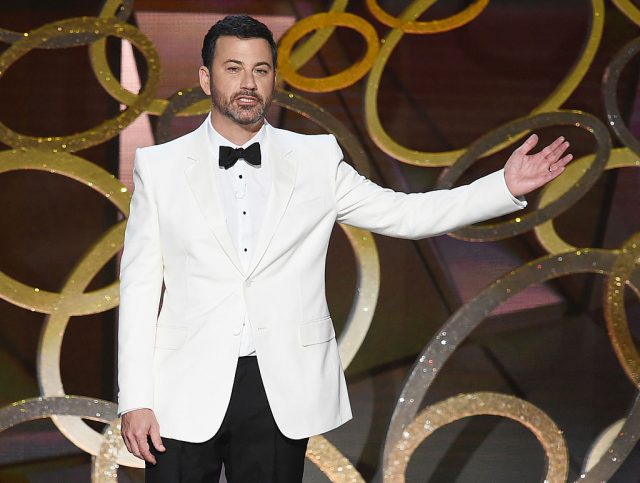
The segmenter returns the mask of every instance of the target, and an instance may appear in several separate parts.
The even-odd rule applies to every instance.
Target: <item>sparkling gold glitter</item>
[[[315,464],[325,475],[331,482],[340,483],[364,483],[365,481],[353,465],[331,443],[321,436],[314,436],[309,439],[307,454],[307,458]]]
[[[640,255],[640,233],[636,233],[625,243],[614,265],[612,272],[608,279],[604,301],[605,315],[609,335],[617,357],[627,376],[636,387],[640,388],[640,357],[633,338],[630,332],[625,309],[625,291],[621,288],[627,284],[636,290],[636,295],[640,296],[640,268],[634,260]]]
[[[597,141],[597,153],[581,173],[580,182],[571,182],[569,177],[562,176],[555,179],[554,183],[567,187],[562,195],[542,208],[521,216],[519,222],[512,220],[496,223],[492,222],[466,227],[452,234],[457,238],[478,241],[487,241],[508,238],[525,232],[539,224],[561,214],[580,199],[597,181],[607,162],[611,148],[611,141],[606,127],[600,120],[589,114],[573,111],[556,111],[514,121],[479,138],[468,149],[440,179],[437,184],[438,188],[450,188],[463,173],[478,158],[506,139],[528,129],[560,125],[570,125],[580,119],[582,128],[594,128],[591,132]]]
[[[299,89],[311,92],[330,92],[350,86],[366,75],[373,63],[379,49],[379,40],[374,27],[361,17],[348,13],[320,13],[303,19],[292,26],[281,39],[279,47],[279,74],[284,81]],[[328,26],[341,26],[351,28],[359,32],[366,40],[367,48],[363,58],[356,62],[352,66],[341,72],[324,78],[311,78],[300,75],[293,69],[289,61],[290,54],[296,42],[310,32]]]
[[[509,418],[523,425],[533,433],[542,445],[547,461],[546,480],[556,482],[564,482],[568,473],[568,452],[562,433],[552,420],[536,406],[513,396],[487,392],[479,392],[468,394],[461,394],[425,408],[406,428],[389,455],[389,459],[392,463],[384,467],[384,482],[404,483],[406,468],[415,449],[436,430],[453,422],[467,417],[479,415],[491,415]]]
[[[35,137],[15,133],[0,121],[0,141],[12,147],[27,147],[50,151],[62,149],[63,144],[66,151],[73,152],[94,146],[112,138],[144,112],[153,98],[159,77],[159,62],[157,53],[154,47],[140,31],[131,25],[120,23],[116,18],[82,17],[63,20],[45,25],[33,31],[31,36],[17,41],[0,55],[0,72],[5,73],[10,66],[31,50],[42,45],[41,36],[58,37],[66,34],[57,30],[58,27],[75,26],[77,32],[92,32],[96,29],[103,33],[127,39],[141,51],[147,60],[148,76],[147,83],[131,106],[114,118],[102,123],[99,127],[69,136],[59,137]]]
[[[541,442],[548,462],[546,481],[555,482],[566,478],[566,450],[560,431],[540,409],[510,396],[482,393],[463,395],[433,405],[416,415],[425,394],[447,360],[474,327],[498,305],[531,284],[572,273],[589,272],[607,275],[605,314],[614,350],[631,381],[640,386],[640,359],[628,331],[624,300],[625,286],[640,296],[640,240],[637,233],[619,250],[573,247],[556,234],[552,220],[582,198],[605,169],[640,166],[640,144],[621,120],[615,95],[620,73],[640,49],[640,40],[631,41],[610,62],[603,83],[607,123],[625,147],[611,150],[608,132],[597,118],[575,111],[557,111],[580,83],[593,60],[601,40],[604,18],[604,0],[592,0],[590,29],[573,68],[549,96],[525,117],[506,124],[463,149],[440,153],[419,152],[400,145],[385,132],[378,117],[377,94],[385,65],[404,33],[439,33],[468,24],[486,8],[488,0],[476,0],[460,12],[446,19],[423,22],[417,20],[436,0],[415,0],[396,18],[383,11],[375,0],[366,0],[374,19],[392,28],[386,37],[379,40],[373,26],[361,17],[344,13],[348,0],[334,0],[329,11],[300,21],[286,34],[280,46],[281,70],[276,82],[287,82],[299,89],[320,92],[342,89],[368,74],[365,95],[365,117],[370,137],[384,151],[402,162],[428,167],[452,166],[440,181],[443,187],[453,183],[475,160],[517,142],[529,129],[557,125],[573,125],[594,135],[598,146],[596,154],[574,161],[560,178],[543,188],[537,208],[506,223],[471,227],[454,234],[464,239],[489,240],[514,236],[533,228],[549,255],[532,261],[502,277],[453,315],[421,354],[398,400],[387,436],[383,466],[385,478],[402,478],[414,447],[444,424],[474,414],[495,414],[511,418],[528,427]],[[142,113],[157,115],[156,141],[168,140],[172,118],[207,113],[211,103],[199,88],[180,89],[168,99],[154,98],[161,67],[153,45],[133,26],[125,23],[133,8],[133,0],[105,0],[98,17],[61,20],[24,33],[0,29],[0,41],[12,44],[0,56],[0,77],[20,58],[34,48],[50,49],[87,45],[96,78],[112,97],[129,107],[118,116],[84,132],[69,136],[24,136],[0,123],[0,140],[14,148],[0,153],[0,171],[37,170],[74,179],[105,196],[127,218],[130,193],[112,175],[72,153],[103,142],[117,135]],[[141,467],[143,463],[124,450],[114,403],[64,394],[59,365],[62,341],[70,316],[103,312],[118,305],[118,282],[90,292],[84,292],[94,276],[122,247],[124,220],[107,231],[81,258],[58,293],[28,286],[0,272],[0,298],[31,311],[48,314],[38,350],[38,375],[42,397],[16,402],[0,410],[0,430],[37,418],[50,417],[64,435],[93,456],[92,481],[116,482],[118,465]],[[343,367],[347,367],[357,353],[370,326],[378,296],[380,272],[375,240],[368,232],[342,226],[356,254],[357,286],[349,317],[338,341]],[[322,79],[309,79],[296,73],[316,53],[339,26],[357,30],[368,43],[365,56],[341,73]],[[335,136],[357,169],[366,175],[370,169],[365,148],[346,126],[320,106],[279,86],[273,102],[310,119]],[[606,440],[604,455],[584,469],[579,481],[605,481],[615,473],[640,437],[640,395],[622,423],[620,431]],[[111,71],[106,58],[106,36],[116,36],[130,41],[141,51],[147,62],[148,80],[140,95],[125,90]],[[352,464],[323,437],[310,438],[308,456],[331,481],[364,481]],[[640,10],[628,0],[611,0],[636,25],[640,24]],[[108,424],[102,435],[87,426],[81,418],[97,420]],[[294,44],[311,31],[312,35],[294,49]]]
[[[464,149],[436,153],[420,151],[408,148],[399,144],[384,130],[378,112],[377,95],[383,72],[392,53],[404,34],[400,28],[393,28],[386,37],[375,62],[367,79],[365,95],[365,117],[370,137],[384,152],[400,161],[413,165],[429,167],[449,166],[465,153]],[[561,107],[581,82],[592,63],[601,40],[604,23],[604,0],[591,0],[592,17],[589,31],[577,60],[568,74],[549,96],[538,105],[530,114],[533,115],[546,112],[551,112]],[[419,18],[436,0],[414,0],[398,18],[403,22],[412,21]],[[518,140],[521,136],[515,136],[496,146],[487,155],[509,146]]]
[[[538,203],[538,208],[542,210],[552,203],[562,199],[565,193],[574,188],[589,167],[593,165],[595,157],[590,155],[579,158],[567,166],[562,176],[543,188]],[[561,238],[554,226],[553,218],[538,224],[534,229],[537,238],[544,248],[550,253],[556,253],[577,249],[575,247]],[[638,156],[628,148],[614,148],[611,152],[604,170],[616,169],[626,167],[640,167],[638,163]],[[578,255],[582,252],[578,251]]]
[[[404,433],[408,431],[416,417],[421,402],[434,381],[437,374],[452,354],[448,347],[460,345],[488,314],[505,301],[529,286],[562,276],[574,273],[586,272],[611,275],[620,260],[619,255],[622,251],[598,249],[581,249],[581,256],[572,251],[560,255],[552,254],[532,261],[502,277],[480,293],[456,312],[445,324],[440,331],[427,345],[414,365],[404,386],[394,411],[385,442],[383,461],[384,473],[396,477],[401,474],[393,469],[399,465],[399,458],[393,456],[396,451],[409,448],[398,445],[405,439]],[[638,405],[639,395],[627,417],[627,423],[622,436],[618,435],[612,444],[612,449],[622,457],[616,457],[616,461],[609,459],[601,461],[593,470],[586,473],[584,481],[595,482],[600,474],[613,474],[636,443],[640,430],[640,409]],[[552,435],[544,433],[540,429],[540,440],[551,440]],[[639,291],[640,279],[637,285],[630,284],[634,290]],[[628,245],[638,244],[638,240],[632,239]],[[509,294],[504,290],[504,286],[511,288]],[[546,454],[549,461],[554,455]],[[438,410],[443,411],[442,406],[437,406]]]
[[[462,11],[445,19],[422,22],[417,21],[405,20],[391,16],[382,9],[375,0],[366,0],[366,4],[369,10],[376,19],[382,23],[390,27],[399,29],[406,33],[429,34],[444,32],[463,26],[476,18],[489,4],[489,0],[477,0]]]

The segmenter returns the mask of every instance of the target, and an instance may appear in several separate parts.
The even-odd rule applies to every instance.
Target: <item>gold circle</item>
[[[330,37],[335,29],[335,26],[330,26],[317,31],[307,40],[292,53],[289,59],[289,64],[293,70],[297,70],[312,58],[322,47]],[[347,6],[348,0],[335,0],[327,12],[344,12]]]
[[[348,13],[329,12],[316,14],[306,18],[294,24],[286,33],[280,41],[279,50],[279,69],[280,75],[284,81],[299,89],[311,92],[329,92],[350,86],[366,75],[373,63],[379,49],[379,42],[377,34],[373,26],[361,17]],[[292,67],[289,61],[290,54],[296,42],[309,32],[328,26],[341,26],[350,28],[360,33],[365,39],[367,43],[367,49],[365,55],[351,66],[336,74],[322,78],[311,78],[298,74]]]
[[[114,99],[127,106],[131,106],[138,100],[138,95],[124,88],[120,83],[117,76],[112,72],[107,58],[106,39],[103,38],[96,41],[89,46],[89,56],[91,65],[97,80],[109,95],[111,95]],[[166,107],[168,101],[163,99],[153,98],[146,107],[146,113],[160,115]],[[108,17],[114,15],[120,1],[118,0],[110,0],[105,3],[100,12],[99,17]],[[200,114],[199,112],[190,112],[182,115],[193,115]]]
[[[340,483],[365,483],[365,481],[351,462],[341,454],[339,450],[326,439],[322,436],[312,436],[309,440],[306,455],[306,457],[320,469],[331,482]]]
[[[640,9],[630,0],[612,0],[612,3],[630,20],[637,25],[640,25]]]
[[[403,438],[403,431],[416,417],[421,403],[435,379],[458,346],[463,343],[466,339],[496,307],[531,285],[575,273],[588,273],[611,274],[620,254],[620,250],[609,250],[584,248],[576,251],[550,255],[533,260],[498,279],[468,302],[449,318],[439,331],[425,347],[412,368],[401,392],[390,422],[384,446],[383,464],[385,468],[394,464],[389,455]],[[634,445],[636,441],[619,434],[622,450]]]
[[[131,105],[120,114],[94,128],[68,136],[33,137],[16,133],[0,121],[0,141],[12,147],[24,147],[55,152],[73,152],[97,145],[114,137],[143,113],[154,96],[159,76],[159,62],[157,53],[153,45],[137,28],[113,18],[83,17],[62,20],[45,25],[32,31],[30,35],[16,42],[0,55],[0,79],[9,67],[24,55],[50,38],[88,33],[97,33],[127,39],[141,51],[147,60],[148,72],[148,79],[144,88]]]
[[[560,198],[563,194],[572,189],[595,159],[592,154],[573,161],[566,167],[561,177],[557,178],[543,188],[538,201],[538,209],[543,209],[552,202]],[[554,219],[550,219],[534,227],[536,237],[545,250],[551,253],[557,253],[574,250],[575,247],[560,237],[555,228]],[[604,170],[616,169],[626,167],[640,167],[640,159],[628,148],[616,148],[611,150],[610,155]]]
[[[70,318],[69,311],[58,310],[53,312],[47,319],[42,329],[38,350],[38,377],[41,393],[47,396],[64,396],[65,392],[60,374],[60,359],[63,337]],[[71,298],[78,297],[104,265],[115,256],[122,246],[126,221],[124,219],[105,233],[85,254],[69,275],[61,291],[61,297]],[[101,435],[87,425],[82,419],[76,417],[52,415],[51,419],[61,432],[74,444],[85,451],[95,456],[99,454],[102,441]],[[136,458],[124,448],[118,454],[118,463],[128,466],[141,467],[142,461]],[[118,288],[119,284],[115,282],[116,294],[94,309],[95,314],[107,308],[117,305],[119,300]]]
[[[637,285],[640,280],[640,233],[636,233],[622,246],[619,256],[607,281],[604,305],[606,325],[615,353],[627,376],[636,387],[640,388],[640,357],[633,338],[630,332],[625,310],[625,285],[635,289],[636,293],[640,298],[640,290]]]
[[[563,125],[579,127],[593,136],[597,143],[597,152],[591,163],[582,170],[579,179],[569,185],[564,176],[556,178],[552,183],[568,185],[570,188],[559,197],[544,207],[507,221],[491,222],[464,227],[450,234],[455,237],[466,240],[483,241],[498,240],[514,236],[525,232],[539,224],[558,215],[580,200],[597,181],[605,166],[611,150],[611,141],[606,127],[597,117],[577,111],[557,111],[550,113],[545,113],[530,117],[518,119],[486,134],[470,145],[464,155],[460,157],[450,169],[446,170],[440,178],[437,185],[439,189],[452,187],[454,183],[472,163],[497,144],[524,130],[552,126]]]
[[[38,349],[38,376],[41,392],[44,396],[66,397],[60,374],[60,354],[65,328],[71,316],[99,313],[116,307],[119,301],[119,282],[114,282],[103,288],[87,293],[83,292],[105,263],[114,257],[121,247],[124,234],[125,221],[121,221],[106,232],[87,252],[69,275],[60,293],[54,293],[27,286],[0,272],[0,296],[15,305],[50,315],[43,326]],[[24,149],[0,151],[0,173],[17,170],[37,170],[60,175],[79,181],[105,196],[126,216],[129,211],[130,194],[124,186],[112,175],[101,168],[81,158],[68,153],[53,153]],[[52,421],[72,443],[93,455],[98,455],[102,437],[77,417],[51,414]],[[126,451],[121,451],[119,461],[130,466],[139,466],[139,461]]]
[[[397,28],[405,33],[426,34],[432,34],[449,31],[465,25],[476,18],[489,4],[489,0],[476,0],[462,11],[447,18],[443,19],[422,22],[418,21],[404,20],[398,17],[394,17],[382,9],[375,0],[366,0],[366,4],[369,10],[376,19],[385,25],[393,28]]]
[[[102,37],[100,33],[91,32],[91,33],[74,34],[50,38],[45,39],[38,47],[45,49],[56,49],[86,45]],[[99,15],[102,16],[114,16],[124,22],[128,19],[133,8],[133,0],[106,0],[101,12],[112,11],[111,15]],[[0,42],[12,44],[25,37],[29,36],[31,32],[16,32],[6,29],[0,27]]]
[[[81,158],[68,153],[54,153],[25,149],[9,150],[0,152],[0,173],[18,170],[36,170],[64,176],[78,181],[100,193],[113,203],[124,214],[128,214],[130,197],[126,188],[112,175],[98,166]],[[69,315],[87,315],[107,310],[116,306],[119,298],[117,283],[86,293],[64,294],[51,292],[26,285],[0,272],[0,297],[17,306],[30,310],[47,314],[62,313]]]
[[[83,418],[108,424],[102,438],[101,451],[94,460],[92,466],[92,481],[96,483],[109,483],[117,481],[117,463],[114,464],[115,456],[122,445],[122,440],[117,441],[114,436],[119,436],[119,419],[116,419],[116,405],[112,402],[86,397],[65,395],[61,397],[39,397],[18,401],[8,406],[0,408],[0,432],[22,423],[34,420],[63,415],[75,419]]]
[[[413,453],[421,443],[438,429],[458,420],[472,416],[489,415],[505,417],[517,422],[531,431],[542,445],[547,461],[547,470],[545,481],[554,482],[566,481],[568,470],[568,451],[561,431],[546,413],[527,401],[509,395],[487,392],[478,392],[466,394],[460,394],[425,408],[403,431],[402,439],[398,440],[389,455],[389,463],[384,466],[384,482],[404,483],[406,469]]]
[[[92,461],[92,482],[101,483],[117,483],[118,479],[117,469],[118,469],[117,455],[123,451],[124,442],[121,435],[121,424],[120,417],[105,427],[102,433],[102,439],[99,451]]]
[[[377,96],[382,74],[393,51],[404,34],[401,29],[395,28],[386,37],[367,79],[364,99],[366,124],[370,137],[382,151],[404,163],[427,167],[443,167],[452,165],[456,159],[464,154],[465,148],[444,152],[426,152],[408,148],[396,142],[383,128],[378,111]],[[604,24],[604,0],[591,0],[592,13],[589,33],[578,59],[568,74],[549,96],[529,113],[533,115],[558,109],[570,96],[584,77],[594,58],[601,40]],[[403,21],[415,20],[436,0],[416,0],[408,6],[399,18]],[[485,155],[490,155],[516,142],[523,134],[503,142]]]

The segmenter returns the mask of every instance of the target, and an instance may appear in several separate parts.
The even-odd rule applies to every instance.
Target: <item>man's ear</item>
[[[199,73],[199,77],[200,85],[205,94],[209,96],[211,95],[210,82],[210,76],[209,69],[204,66],[200,66],[198,73]]]

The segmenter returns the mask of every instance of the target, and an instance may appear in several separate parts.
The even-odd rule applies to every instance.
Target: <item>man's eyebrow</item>
[[[244,65],[244,62],[234,59],[229,59],[225,61],[224,60],[224,64],[228,63],[232,63],[242,65]],[[262,61],[255,64],[255,67],[260,66],[267,66],[270,68],[272,68],[271,64],[266,61]]]

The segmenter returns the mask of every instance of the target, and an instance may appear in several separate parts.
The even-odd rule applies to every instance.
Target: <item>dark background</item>
[[[433,35],[405,35],[386,66],[378,96],[379,114],[386,130],[400,145],[435,152],[463,148],[488,131],[528,113],[557,86],[575,62],[587,34],[590,10],[588,1],[501,1],[493,1],[475,21],[454,31]],[[491,390],[518,395],[546,410],[565,432],[571,452],[571,477],[575,479],[590,443],[606,426],[623,417],[636,392],[615,359],[604,326],[602,276],[572,275],[545,285],[547,297],[532,305],[514,303],[504,314],[489,319],[482,330],[461,348],[427,397],[431,403],[461,391]],[[496,276],[485,280],[476,268],[495,252],[503,272],[546,253],[531,233],[499,243],[475,244],[443,238],[413,242],[376,236],[382,275],[380,296],[372,328],[348,372],[356,419],[330,438],[351,460],[367,480],[374,478],[385,431],[403,379],[415,357],[450,315]],[[16,171],[0,175],[0,270],[25,284],[56,292],[82,254],[118,219],[118,212],[106,199],[81,184],[61,176],[31,171]],[[102,89],[91,69],[86,47],[30,51],[0,78],[0,120],[17,132],[32,135],[64,135],[88,129],[119,113],[119,104]],[[539,481],[544,458],[533,436],[513,423],[499,423],[487,417],[440,432],[422,446],[409,467],[408,481],[517,481]],[[575,246],[615,248],[640,228],[640,178],[636,168],[607,171],[585,197],[555,220],[559,234]],[[66,393],[115,400],[115,309],[104,313],[71,319],[63,341],[61,370]],[[38,395],[35,354],[44,316],[0,300],[0,405]],[[363,117],[364,80],[333,94],[303,94],[342,120],[367,148],[371,179],[393,189],[412,192],[432,189],[442,169],[410,167],[386,155],[370,140]],[[51,439],[41,440],[35,454],[30,444],[17,442],[21,432],[37,426],[39,435],[56,434],[52,425],[29,423],[0,435],[0,481],[72,481],[79,474],[88,479],[86,455],[67,449],[57,454]],[[589,72],[562,108],[583,110],[606,120],[601,92],[603,71],[619,49],[638,34],[636,26],[608,2],[603,38]],[[134,12],[247,13],[257,15],[285,15],[298,19],[329,8],[330,1],[197,1],[141,0],[134,3]],[[54,1],[3,1],[0,7],[0,27],[22,33],[62,18],[97,15],[102,3],[94,0]],[[352,251],[340,229],[336,229],[328,258],[328,298],[338,328],[348,315],[356,282]],[[365,43],[357,33],[341,27],[301,72],[319,77],[349,67],[364,51]],[[624,71],[618,87],[619,106],[627,122],[638,118],[638,62],[635,58]],[[119,176],[119,152],[117,138],[76,154]],[[570,139],[575,157],[593,152],[594,140],[576,128],[550,128],[539,131],[544,143],[561,133]],[[308,119],[282,110],[274,120],[281,127],[307,133],[323,132]],[[475,164],[462,181],[471,180],[502,166],[510,148]],[[439,2],[420,19],[444,18],[463,9],[467,1]],[[613,481],[637,481],[640,464],[635,453]],[[362,1],[353,1],[347,9],[369,20],[382,38],[388,30],[371,16]],[[89,289],[104,286],[117,278],[115,259],[98,274]],[[640,311],[635,295],[628,300],[628,318],[635,331]],[[120,49],[116,39],[109,40],[111,66],[118,75]],[[398,14],[409,1],[379,2],[389,13]],[[496,465],[515,454],[522,459],[498,469]],[[448,268],[453,264],[467,268],[454,276]],[[172,79],[162,78],[160,83],[168,90]],[[183,48],[199,52],[200,44]],[[160,51],[163,64],[172,62]],[[533,208],[536,194],[527,198]]]

